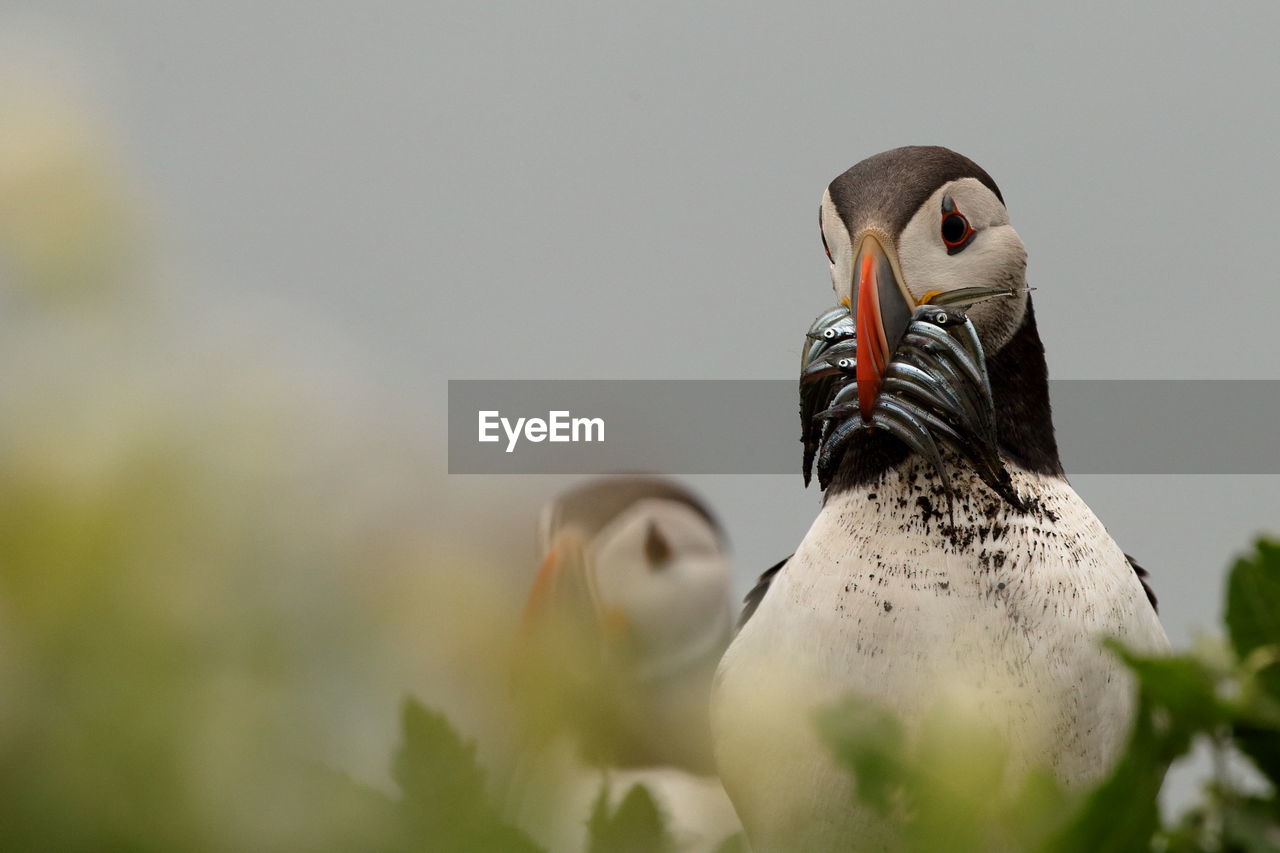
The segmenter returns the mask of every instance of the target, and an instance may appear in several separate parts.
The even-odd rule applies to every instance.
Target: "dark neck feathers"
[[[1048,374],[1043,345],[1038,334],[1032,301],[1029,296],[1024,318],[1017,332],[987,363],[995,406],[997,432],[1002,453],[1011,461],[1031,472],[1062,477],[1064,473],[1059,457],[1052,418],[1048,387]]]

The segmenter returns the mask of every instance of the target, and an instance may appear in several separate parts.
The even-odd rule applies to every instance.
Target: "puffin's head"
[[[847,446],[884,446],[871,434],[878,430],[892,434],[907,450],[928,457],[946,480],[939,448],[946,446],[968,459],[992,488],[1017,506],[1003,458],[1046,471],[1059,471],[1049,415],[1044,364],[1025,278],[1026,250],[1011,225],[999,188],[986,172],[970,159],[942,147],[913,146],[890,150],[862,161],[832,181],[820,202],[820,227],[838,306],[817,318],[804,351],[801,396],[806,479],[816,452],[820,483],[829,484]],[[861,454],[864,476],[877,473]]]
[[[951,296],[967,288],[983,287],[1008,296],[985,299],[966,311],[989,357],[1006,344],[1020,325],[1026,308],[1026,250],[1010,222],[1000,191],[992,178],[973,161],[948,149],[934,146],[910,146],[883,152],[857,164],[832,181],[823,196],[820,209],[820,226],[837,301],[852,306],[860,341],[884,343],[891,354],[915,308],[922,304],[948,304]],[[877,393],[885,365],[860,360],[858,378],[864,395]]]
[[[670,481],[647,477],[607,477],[587,483],[560,496],[545,509],[541,533],[544,558],[525,609],[526,629],[536,632],[571,630],[572,656],[598,658],[624,678],[643,681],[659,679],[709,655],[718,656],[728,638],[731,624],[730,574],[725,541],[718,524],[700,501]]]

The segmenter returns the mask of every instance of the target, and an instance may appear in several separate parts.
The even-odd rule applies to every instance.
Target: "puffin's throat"
[[[805,446],[804,472],[806,484],[816,455],[819,485],[826,490],[856,436],[867,431],[883,431],[930,463],[939,473],[951,506],[952,491],[940,448],[953,449],[995,493],[1017,509],[1023,507],[999,454],[993,398],[984,351],[970,319],[958,309],[925,304],[916,308],[886,365],[876,361],[870,369],[880,377],[869,414],[862,385],[869,370],[861,365],[864,351],[876,349],[857,339],[863,323],[852,324],[848,309],[834,309],[821,315],[811,327],[805,349],[801,381],[802,440]]]

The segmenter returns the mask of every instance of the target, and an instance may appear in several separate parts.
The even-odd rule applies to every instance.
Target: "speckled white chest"
[[[1014,511],[962,469],[951,474],[957,491],[954,527],[932,471],[909,464],[870,487],[831,498],[721,662],[713,705],[717,758],[723,780],[748,830],[756,853],[782,850],[818,851],[844,845],[865,830],[868,816],[853,806],[848,778],[814,736],[813,711],[854,692],[894,708],[909,723],[960,687],[998,722],[1017,766],[1049,764],[1067,785],[1090,781],[1104,774],[1126,735],[1132,708],[1132,686],[1119,665],[1098,643],[1109,635],[1151,652],[1167,648],[1167,639],[1123,551],[1065,481],[1010,468],[1019,494],[1035,502],[1027,515]]]

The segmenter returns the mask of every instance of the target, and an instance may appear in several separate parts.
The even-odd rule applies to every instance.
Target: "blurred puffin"
[[[601,793],[613,808],[639,783],[653,796],[679,851],[712,851],[741,828],[715,773],[709,723],[711,677],[733,631],[730,564],[722,528],[703,503],[676,483],[653,477],[619,476],[597,479],[561,494],[544,509],[540,535],[543,558],[525,609],[516,683],[528,726],[510,800],[513,816],[537,841],[560,853],[587,849],[587,822]]]
[[[898,713],[911,731],[925,713],[961,692],[1008,742],[1015,768],[1047,767],[1068,787],[1091,783],[1108,771],[1128,732],[1134,699],[1127,673],[1099,642],[1109,636],[1151,653],[1168,647],[1146,580],[1064,478],[1051,419],[1045,359],[1025,278],[1026,253],[994,180],[972,160],[941,147],[905,147],[871,156],[834,179],[820,201],[820,227],[838,305],[817,319],[806,340],[800,381],[805,477],[815,462],[825,496],[821,511],[794,554],[766,572],[748,598],[742,626],[718,669],[712,714],[719,770],[755,852],[883,849],[892,843],[869,811],[856,805],[851,780],[815,736],[814,711],[856,693]]]

